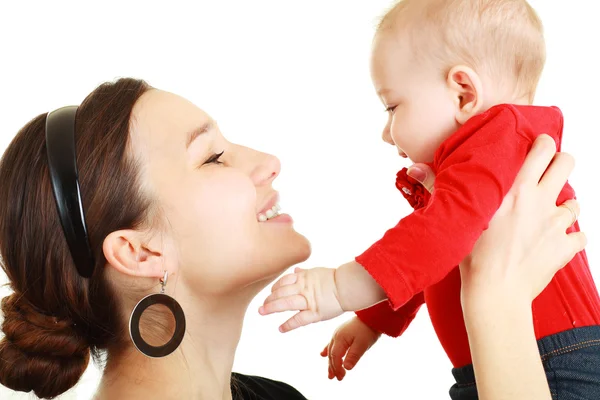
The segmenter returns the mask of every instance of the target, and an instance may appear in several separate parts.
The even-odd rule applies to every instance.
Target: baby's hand
[[[273,286],[271,293],[260,308],[259,313],[263,315],[286,311],[300,311],[279,327],[280,332],[286,332],[311,323],[328,320],[338,316],[344,312],[337,298],[337,290],[335,282],[335,269],[325,268],[317,268],[306,270],[297,267],[294,274],[283,275]]]
[[[335,376],[340,382],[344,377],[347,370],[351,370],[358,362],[367,350],[374,344],[375,344],[381,335],[381,333],[374,331],[356,316],[337,328],[330,342],[321,353],[321,356],[329,358],[328,378],[332,380]]]

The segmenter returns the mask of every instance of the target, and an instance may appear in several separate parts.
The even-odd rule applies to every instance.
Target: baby
[[[431,196],[403,170],[398,173],[396,185],[415,209],[356,259],[337,268],[297,269],[294,274],[282,276],[259,311],[262,315],[293,310],[300,311],[281,326],[283,332],[311,323],[330,319],[348,311],[357,311],[357,317],[336,333],[357,342],[367,342],[358,357],[377,339],[379,332],[398,337],[408,326],[424,302],[440,341],[455,368],[456,376],[468,376],[459,386],[473,386],[470,351],[460,303],[461,284],[458,264],[467,256],[508,192],[536,136],[545,132],[554,139],[560,151],[563,119],[559,108],[531,106],[545,60],[545,47],[541,22],[526,0],[404,0],[391,9],[382,19],[374,39],[372,54],[372,79],[378,95],[389,113],[389,119],[383,133],[383,140],[396,146],[400,155],[418,163],[428,163],[436,174],[435,187]],[[581,252],[560,272],[533,304],[534,325],[542,358],[545,362],[568,353],[577,360],[562,358],[563,375],[554,372],[551,384],[565,388],[592,384],[593,398],[600,398],[600,369],[582,361],[584,344],[594,343],[595,358],[600,355],[600,299],[589,269],[585,252]],[[573,189],[567,183],[557,200],[557,205],[575,196]],[[574,379],[567,373],[578,365],[579,373],[594,377],[595,382]],[[348,349],[347,345],[330,361],[340,367],[341,359]],[[575,214],[570,232],[579,230]]]

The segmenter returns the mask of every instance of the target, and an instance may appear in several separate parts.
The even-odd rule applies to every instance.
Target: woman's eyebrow
[[[212,129],[213,127],[213,121],[211,120],[206,122],[200,126],[194,129],[187,134],[186,146],[186,150],[196,138]]]

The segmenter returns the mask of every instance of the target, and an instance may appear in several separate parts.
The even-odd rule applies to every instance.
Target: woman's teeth
[[[267,210],[263,215],[263,213],[259,213],[258,215],[258,219],[260,222],[264,222],[275,217],[279,215],[280,213],[281,208],[279,204],[275,204],[272,208]]]

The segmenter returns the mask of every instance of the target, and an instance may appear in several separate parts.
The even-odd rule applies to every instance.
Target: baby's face
[[[408,40],[400,38],[398,34],[390,31],[378,34],[374,41],[371,60],[371,71],[373,83],[379,97],[388,111],[388,120],[381,136],[385,142],[396,146],[400,155],[409,158],[414,162],[431,162],[436,150],[446,138],[452,134],[459,126],[456,121],[457,106],[449,89],[443,72],[434,70],[433,66],[415,61]]]

